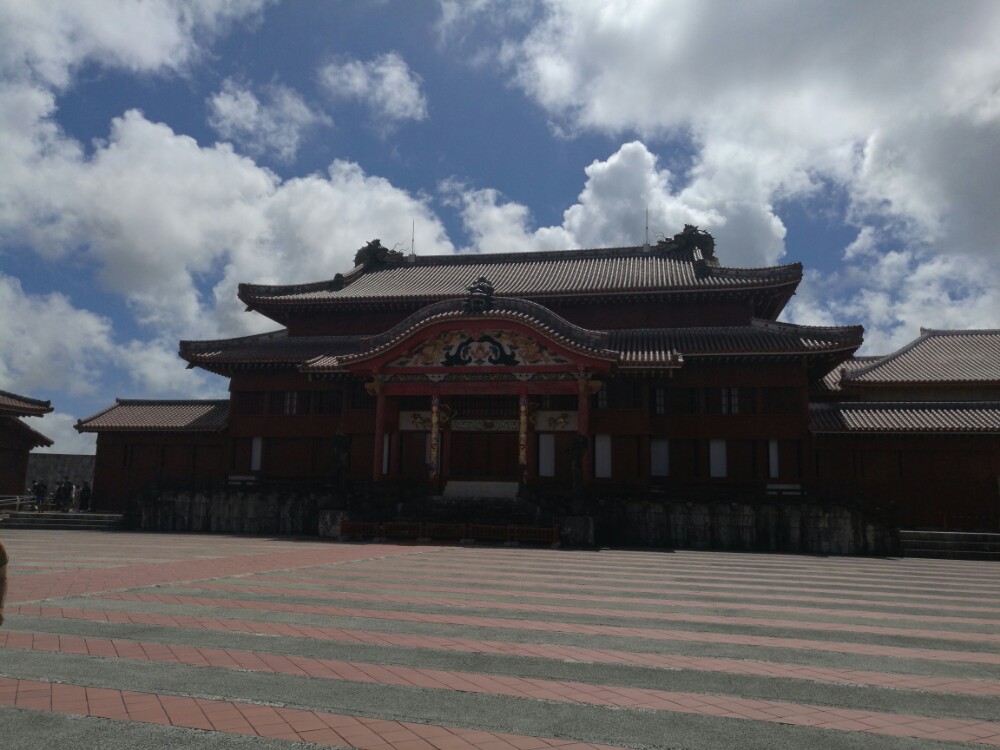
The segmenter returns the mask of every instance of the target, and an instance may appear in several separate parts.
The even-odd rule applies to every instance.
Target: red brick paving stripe
[[[502,588],[474,588],[393,582],[385,582],[381,580],[348,581],[327,577],[307,576],[257,575],[240,582],[246,588],[257,586],[256,581],[302,583],[350,588],[421,591],[464,594],[492,603],[499,597],[532,597],[571,601],[586,601],[622,604],[640,604],[667,607],[687,607],[724,609],[842,616],[844,612],[829,608],[823,608],[736,602],[706,602],[699,598],[677,599],[609,596],[563,593],[518,591]],[[880,602],[863,602],[853,601],[849,615],[856,618],[901,621],[977,624],[993,626],[1000,624],[997,618],[982,618],[869,611],[857,608],[869,604],[882,607]],[[302,592],[302,589],[288,589],[292,591]]]
[[[508,586],[502,590],[512,595],[562,596],[548,589],[556,589],[563,592],[584,591],[599,591],[654,594],[662,596],[669,594],[692,594],[691,588],[698,587],[697,597],[711,605],[726,606],[729,602],[715,602],[711,597],[758,600],[823,603],[854,606],[873,604],[883,607],[932,607],[949,611],[992,613],[1000,614],[1000,607],[957,605],[950,603],[952,599],[917,597],[918,601],[887,601],[883,598],[877,601],[843,598],[810,596],[806,594],[782,594],[769,590],[763,593],[749,593],[742,591],[723,592],[705,591],[704,587],[714,584],[692,584],[687,587],[670,586],[654,588],[612,586],[593,583],[567,583],[562,579],[554,579],[550,582],[536,582],[546,590],[530,588],[517,579],[505,581],[498,580],[496,584]],[[296,580],[334,583],[338,585],[366,587],[384,581],[387,574],[380,568],[369,575],[368,570],[351,568],[348,579],[341,575],[344,571],[326,571],[322,568],[307,575],[304,571],[296,571]],[[463,583],[452,574],[444,576],[414,575],[401,571],[392,584],[380,584],[384,586],[411,587],[411,582],[452,583]],[[263,580],[285,580],[262,575]],[[964,600],[981,602],[982,596]],[[742,585],[741,589],[761,588]],[[810,593],[822,589],[809,589]]]
[[[512,642],[391,633],[212,618],[178,617],[157,614],[91,610],[73,610],[27,605],[18,608],[18,614],[183,628],[310,638],[320,640],[468,653],[515,656],[574,662],[619,664],[664,669],[681,669],[806,680],[936,692],[978,695],[1000,695],[1000,682],[920,675],[874,672],[738,659],[635,652],[549,644],[525,644]]]
[[[813,586],[801,587],[770,584],[753,585],[744,582],[720,583],[717,576],[710,579],[671,581],[655,588],[636,587],[631,579],[621,579],[604,586],[590,578],[586,584],[564,584],[565,579],[544,573],[519,573],[507,577],[495,571],[472,571],[467,568],[442,571],[436,577],[420,577],[425,580],[460,582],[479,580],[486,573],[497,585],[537,585],[551,588],[590,589],[617,591],[635,591],[655,593],[666,592],[688,593],[695,591],[704,595],[731,596],[788,598],[794,600],[814,594],[843,595],[850,592],[842,588],[828,588]],[[949,606],[954,603],[977,603],[981,606],[984,599],[994,598],[987,594],[963,596],[934,593],[905,593],[881,591],[868,591],[859,593],[877,597],[888,605],[909,606]],[[352,576],[369,575],[385,578],[399,577],[407,581],[417,566],[411,566],[405,569],[394,569],[371,566],[364,568],[348,568],[344,571]],[[419,570],[423,572],[431,569],[420,565]],[[823,598],[818,601],[831,601]]]
[[[681,575],[700,576],[718,574],[734,577],[778,577],[829,580],[832,574],[839,581],[899,580],[917,584],[981,581],[990,586],[998,586],[995,572],[1000,566],[993,561],[984,561],[983,567],[967,562],[953,570],[939,571],[930,570],[924,563],[929,561],[898,560],[878,562],[864,567],[843,565],[845,558],[832,559],[829,566],[809,563],[807,557],[783,557],[775,554],[767,564],[760,558],[754,563],[752,554],[745,557],[734,555],[713,559],[708,552],[680,551],[672,554],[626,564],[592,554],[555,551],[533,553],[529,550],[503,551],[497,548],[446,548],[444,556],[435,559],[435,564],[480,567],[493,566],[506,573],[544,569],[559,574],[595,573],[616,577],[629,578],[639,576],[655,577],[664,575],[664,567]]]
[[[159,584],[174,583],[199,579],[332,564],[374,559],[389,556],[427,553],[437,548],[392,545],[364,546],[321,545],[317,543],[305,550],[286,552],[270,552],[263,544],[264,550],[258,554],[235,555],[208,559],[183,560],[171,563],[131,564],[124,558],[120,567],[95,569],[75,569],[67,572],[26,576],[11,575],[7,600],[12,603],[33,601]],[[11,560],[16,561],[15,552],[11,552]]]
[[[810,589],[815,585],[830,582],[831,574],[802,575],[793,573],[748,572],[744,573],[708,566],[696,569],[672,561],[668,569],[661,572],[648,572],[640,570],[625,570],[616,575],[608,575],[609,569],[603,566],[581,567],[552,561],[534,563],[521,561],[501,564],[497,561],[487,558],[476,561],[442,559],[435,557],[427,569],[446,575],[453,573],[487,573],[499,579],[507,578],[514,580],[525,577],[569,576],[584,577],[599,573],[598,581],[609,583],[619,582],[629,584],[677,583],[702,578],[716,579],[725,578],[730,586],[741,586],[746,583],[785,587]],[[895,574],[882,576],[863,574],[855,576],[842,576],[836,571],[836,580],[857,590],[872,593],[880,593],[884,590],[906,592],[918,592],[924,596],[937,596],[939,592],[973,595],[980,592],[993,594],[1000,593],[1000,584],[994,584],[995,576],[988,576],[985,582],[970,582],[969,576],[956,576],[954,580],[932,581]],[[399,569],[374,567],[373,570],[392,572]]]
[[[541,750],[552,747],[568,750],[619,750],[611,746],[436,725],[378,719],[337,713],[270,706],[252,703],[197,698],[6,678],[0,677],[0,704],[18,708],[212,731],[228,734],[239,734],[370,750]]]
[[[483,608],[515,612],[543,612],[555,614],[637,619],[654,621],[757,626],[800,630],[860,633],[949,640],[987,644],[1000,643],[1000,633],[987,633],[906,628],[847,623],[708,615],[575,607],[490,600],[471,600],[329,591],[305,591],[282,588],[254,587],[250,589],[247,585],[196,582],[176,584],[178,587],[207,591],[219,591],[266,595],[303,596],[315,599],[346,599],[395,604],[423,604],[458,609]]]
[[[600,745],[459,728],[357,717],[351,715],[261,705],[243,702],[204,699],[7,678],[0,678],[0,704],[21,708],[208,730],[377,750],[388,748],[419,750],[413,741],[422,739],[431,750],[454,750],[456,737],[472,748],[526,750],[525,739],[543,743],[532,747],[608,748]],[[1000,723],[968,719],[940,719],[921,716],[824,707],[790,702],[735,698],[727,696],[504,678],[442,673],[393,683],[421,687],[584,704],[758,721],[873,734],[1000,745]],[[380,683],[397,676],[397,669],[369,667],[350,676]],[[250,668],[267,665],[257,659]]]
[[[1000,664],[1000,653],[984,652],[970,652],[836,642],[768,636],[752,636],[739,634],[633,628],[618,626],[594,625],[453,615],[442,615],[266,602],[150,594],[112,593],[99,597],[114,600],[156,602],[181,605],[216,606],[224,608],[243,609],[410,622],[450,624],[464,626],[512,629],[540,632],[559,632],[576,634],[643,638],[655,640],[729,644],[830,652],[941,661]]]
[[[690,574],[704,573],[708,574],[736,572],[745,575],[768,575],[773,572],[789,575],[818,576],[828,580],[831,574],[838,579],[855,575],[865,580],[880,576],[917,582],[981,580],[990,585],[997,585],[996,573],[1000,573],[1000,563],[985,560],[982,565],[965,561],[951,561],[951,567],[945,568],[934,565],[943,561],[902,559],[857,563],[864,558],[850,557],[826,558],[819,562],[812,562],[817,559],[803,556],[791,557],[781,555],[744,553],[738,555],[687,550],[671,553],[668,564],[671,569]],[[662,552],[643,555],[640,559],[630,558],[625,563],[599,559],[592,554],[559,553],[557,566],[573,567],[581,571],[617,573],[626,577],[636,572],[646,572],[650,566],[661,567],[665,561]],[[519,565],[527,568],[553,564],[551,553],[522,549],[512,552],[504,550],[469,551],[461,548],[447,555],[448,560],[463,563],[470,558],[474,564],[482,564],[487,557],[493,565]],[[615,559],[622,560],[627,553],[619,553]]]
[[[20,632],[0,633],[0,648],[75,654],[296,674],[356,681],[449,688],[450,676],[458,675],[463,679],[505,679],[426,668],[384,667],[369,663],[272,654],[225,649],[166,644],[128,640]],[[1000,681],[966,680],[947,677],[895,674],[716,658],[654,655],[656,663],[650,665],[644,655],[566,647],[536,646],[491,642],[472,642],[467,649],[455,648],[463,644],[446,644],[450,651],[461,650],[485,653],[487,648],[502,649],[505,654],[538,658],[630,664],[722,673],[809,680],[814,682],[862,685],[929,692],[1000,696]],[[371,679],[371,669],[389,670],[395,678]],[[525,679],[518,682],[539,687],[547,686],[551,681]]]

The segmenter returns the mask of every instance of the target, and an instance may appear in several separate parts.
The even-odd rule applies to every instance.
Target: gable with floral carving
[[[392,367],[441,367],[547,365],[569,364],[570,360],[553,352],[541,343],[530,337],[514,331],[502,329],[491,329],[479,331],[459,330],[447,331],[420,344],[407,355],[392,362]]]

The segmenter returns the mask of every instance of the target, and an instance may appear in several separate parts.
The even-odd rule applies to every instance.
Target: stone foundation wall
[[[848,507],[811,503],[782,502],[764,503],[637,501],[611,499],[593,506],[593,512],[558,518],[563,545],[578,546],[607,545],[689,549],[859,555],[898,555],[898,532],[887,524]],[[154,531],[305,535],[337,538],[342,520],[365,520],[343,509],[329,510],[335,504],[331,495],[281,492],[233,492],[211,494],[168,493],[131,501],[126,521],[131,528]]]
[[[596,543],[672,548],[829,554],[892,555],[898,552],[898,532],[883,521],[867,517],[859,511],[845,507],[812,503],[775,502],[763,503],[615,501],[605,503],[595,517],[594,534]]]
[[[126,523],[131,528],[151,531],[204,532],[289,535],[317,535],[319,525],[319,509],[329,505],[329,496],[311,494],[233,492],[210,494],[165,493],[159,496],[131,500],[126,515]]]

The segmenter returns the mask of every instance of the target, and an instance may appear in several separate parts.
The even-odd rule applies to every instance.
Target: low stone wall
[[[673,548],[806,553],[817,554],[893,555],[898,553],[898,532],[884,522],[847,507],[812,503],[780,502],[764,503],[616,501],[607,503],[595,517],[594,537],[597,543]]]
[[[93,485],[95,455],[62,454],[31,452],[28,457],[26,481],[26,491],[30,490],[31,484],[34,480],[44,481],[51,492],[55,489],[57,482],[68,479],[78,485],[85,481]]]
[[[890,526],[855,509],[829,504],[781,501],[759,503],[610,500],[593,505],[594,512],[558,518],[562,544],[572,546],[607,545],[689,549],[859,555],[898,555],[898,532]],[[132,501],[125,521],[133,529],[157,531],[303,535],[337,538],[342,521],[359,519],[345,510],[330,510],[336,504],[329,494],[235,491],[210,494],[190,493],[165,493]]]
[[[151,531],[206,532],[289,535],[316,535],[319,528],[319,509],[329,505],[329,495],[285,493],[223,492],[214,494],[186,493],[169,493],[131,500],[126,517],[126,524],[131,528]]]

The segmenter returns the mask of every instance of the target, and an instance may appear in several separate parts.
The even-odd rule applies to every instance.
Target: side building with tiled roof
[[[891,505],[899,524],[907,527],[948,528],[997,531],[1000,527],[1000,330],[922,330],[917,338],[888,355],[851,358],[814,383],[810,416],[817,480]]]
[[[93,506],[102,509],[125,510],[129,497],[164,488],[205,491],[225,484],[229,449],[227,431],[229,400],[155,400],[117,399],[114,405],[79,421],[76,426],[77,431],[97,434]]]
[[[51,440],[22,421],[21,417],[39,417],[53,410],[50,402],[36,399],[0,390],[0,495],[20,495],[25,493],[28,480],[27,473],[28,456],[33,448],[52,446]]]

